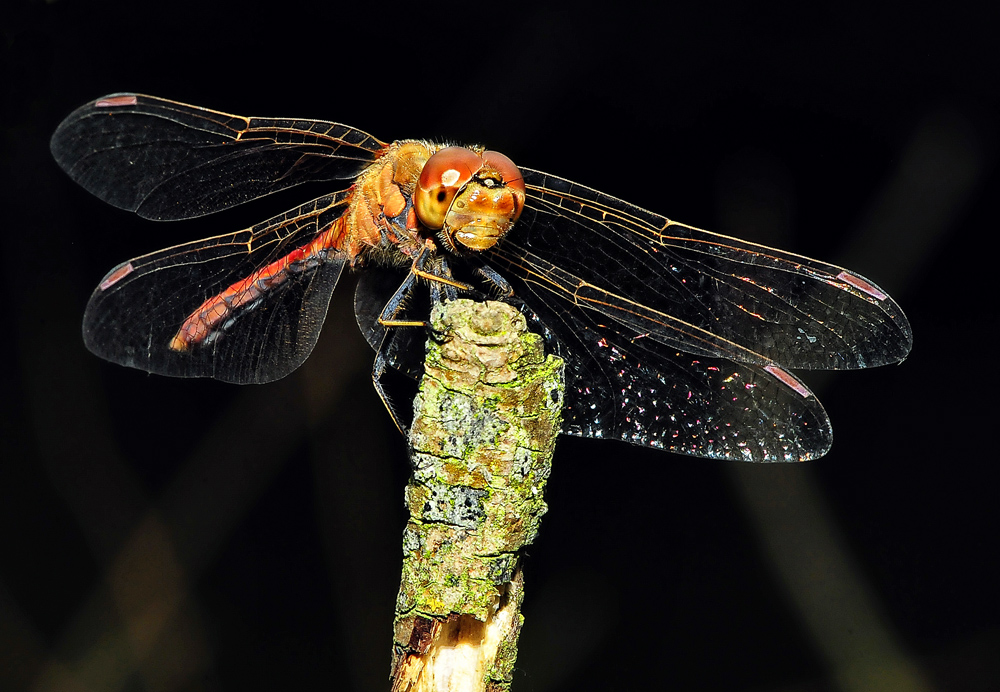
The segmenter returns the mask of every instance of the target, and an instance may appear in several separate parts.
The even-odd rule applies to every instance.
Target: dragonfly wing
[[[83,328],[84,342],[92,352],[110,361],[153,373],[182,377],[209,377],[233,383],[261,383],[280,379],[298,367],[312,351],[320,333],[331,296],[347,260],[332,249],[305,253],[319,233],[337,221],[346,206],[346,192],[323,197],[248,229],[155,252],[126,262],[112,270],[92,295],[86,309]],[[200,310],[216,317],[200,342],[187,344],[182,350],[174,347],[181,329]]]
[[[522,168],[529,195],[520,223],[497,252],[501,262],[530,282],[541,285],[535,268],[558,264],[564,275],[550,291],[628,327],[631,333],[691,353],[721,356],[743,362],[809,369],[852,369],[898,362],[908,354],[913,339],[909,323],[897,304],[872,282],[848,270],[794,254],[680,224],[600,192],[545,173]]]
[[[368,266],[358,277],[355,296],[355,315],[360,331],[373,350],[381,351],[390,367],[414,379],[419,379],[423,371],[423,362],[427,332],[425,328],[396,326],[388,328],[379,322],[382,311],[393,295],[403,282],[406,276],[399,271],[388,267]],[[425,290],[414,291],[405,302],[405,313],[400,317],[418,320],[426,319],[430,312],[429,292]]]
[[[50,148],[58,164],[80,185],[106,202],[152,220],[177,220],[210,214],[309,181],[344,180],[356,177],[386,145],[363,131],[326,121],[244,117],[139,94],[117,94],[104,97],[77,109],[61,123],[51,139]]]
[[[558,177],[521,168],[527,188],[526,206],[516,227],[486,257],[511,284],[518,299],[533,310],[551,348],[567,361],[567,397],[563,431],[585,437],[607,437],[698,456],[747,461],[793,461],[818,458],[828,451],[833,437],[829,420],[819,401],[787,368],[861,368],[900,361],[909,353],[912,337],[909,323],[897,305],[873,283],[845,269],[793,254],[679,224],[618,199]]]
[[[832,444],[832,429],[827,415],[818,399],[797,378],[782,370],[715,357],[700,356],[669,349],[649,339],[631,338],[623,330],[608,324],[596,313],[531,301],[540,308],[538,318],[546,326],[542,333],[566,361],[566,402],[563,425],[564,433],[585,437],[615,439],[689,455],[737,461],[770,462],[802,461],[822,457]],[[527,284],[517,290],[531,291]]]
[[[504,299],[524,313],[530,330],[543,336],[548,351],[564,358],[567,383],[562,432],[581,437],[616,439],[684,454],[721,459],[764,462],[809,460],[824,455],[832,443],[832,428],[822,405],[803,384],[783,370],[668,350],[654,341],[628,338],[622,330],[602,323],[599,313],[576,309],[510,274],[517,295]],[[424,330],[403,328],[386,329],[376,322],[382,307],[402,280],[397,271],[367,272],[359,280],[356,299],[357,323],[374,349],[382,348],[391,367],[416,379],[421,375]],[[473,298],[486,299],[487,295],[473,290]]]
[[[633,337],[628,329],[610,322],[597,313],[557,300],[515,274],[507,274],[516,296],[503,299],[522,310],[530,330],[543,336],[547,350],[565,360],[566,393],[562,431],[573,436],[619,440],[688,455],[735,461],[770,462],[803,461],[822,457],[832,445],[832,426],[820,402],[803,383],[782,368],[735,362],[726,358],[699,356],[667,348],[653,340]]]

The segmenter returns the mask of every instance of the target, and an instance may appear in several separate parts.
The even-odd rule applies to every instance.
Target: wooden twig
[[[523,620],[520,610],[523,593],[521,549],[534,539],[546,507],[542,493],[549,475],[563,400],[563,361],[545,354],[540,336],[526,332],[524,317],[515,309],[503,303],[459,300],[435,307],[430,321],[437,337],[430,340],[410,437],[413,473],[405,495],[411,517],[403,536],[404,563],[395,617],[391,689],[395,692],[460,692],[509,690],[516,654],[517,639]]]

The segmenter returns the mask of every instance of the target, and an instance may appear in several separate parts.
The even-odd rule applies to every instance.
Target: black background
[[[88,295],[107,270],[122,260],[169,245],[249,225],[323,192],[303,189],[200,221],[156,225],[103,205],[73,184],[50,160],[47,139],[62,118],[85,101],[116,91],[138,91],[241,114],[336,119],[386,139],[419,137],[482,142],[531,167],[566,176],[679,220],[841,263],[871,278],[897,299],[914,324],[914,351],[904,364],[868,372],[806,375],[835,423],[834,449],[824,460],[795,467],[755,467],[679,457],[615,443],[564,438],[558,448],[541,538],[528,550],[526,616],[515,691],[648,689],[751,690],[985,690],[1000,687],[997,547],[996,242],[997,25],[957,2],[923,12],[907,5],[799,10],[734,4],[635,11],[620,3],[558,10],[515,4],[245,3],[59,3],[21,3],[1,9],[2,51],[3,408],[0,483],[0,689],[53,690],[385,689],[404,514],[405,448],[367,380],[372,355],[353,325],[351,280],[343,279],[317,350],[303,368],[282,382],[255,388],[154,377],[101,362],[83,349],[79,326]]]

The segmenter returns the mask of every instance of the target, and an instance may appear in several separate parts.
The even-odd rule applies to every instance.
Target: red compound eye
[[[442,228],[445,217],[456,194],[483,166],[483,158],[469,149],[455,146],[442,149],[430,157],[423,167],[414,196],[414,206],[419,219],[428,229],[437,230]]]
[[[511,192],[515,200],[516,208],[511,221],[516,221],[519,216],[524,205],[526,190],[522,175],[517,167],[510,158],[499,152],[488,150],[483,153],[482,157],[486,163],[498,171],[501,175],[504,183]]]
[[[525,191],[525,185],[520,171],[510,158],[500,152],[489,150],[483,153],[482,157],[485,162],[497,170],[501,175],[506,186],[520,192],[523,195]]]

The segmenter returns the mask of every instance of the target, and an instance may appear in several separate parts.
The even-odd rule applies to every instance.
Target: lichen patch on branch
[[[527,332],[523,316],[514,308],[502,303],[457,300],[434,308],[431,328],[441,337],[430,340],[410,438],[414,471],[405,496],[411,517],[404,533],[404,564],[395,617],[392,690],[496,691],[509,689],[522,617],[520,611],[523,584],[519,551],[534,539],[546,507],[543,497],[556,437],[559,432],[564,370],[560,359],[545,355],[541,337]]]

